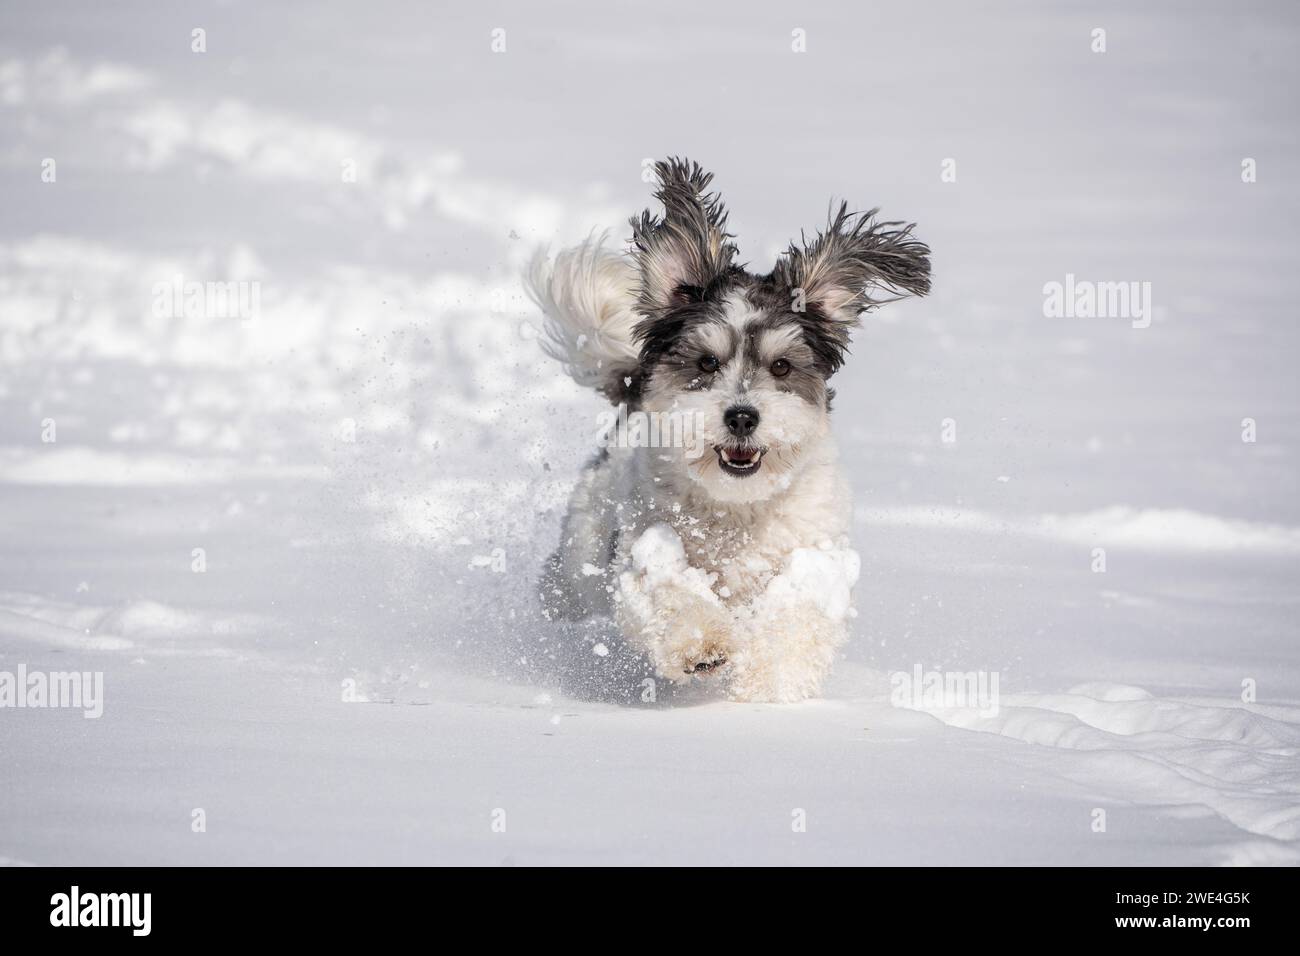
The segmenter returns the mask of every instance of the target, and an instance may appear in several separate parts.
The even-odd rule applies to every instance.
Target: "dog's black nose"
[[[724,413],[724,423],[732,435],[741,438],[745,438],[752,434],[758,426],[760,418],[758,410],[750,406],[733,406]]]

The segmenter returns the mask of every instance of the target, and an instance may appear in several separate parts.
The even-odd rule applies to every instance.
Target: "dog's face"
[[[713,498],[728,502],[759,501],[788,486],[801,464],[803,453],[828,431],[829,390],[826,382],[832,370],[810,341],[779,286],[739,272],[711,294],[680,306],[649,330],[643,341],[642,407],[651,412],[679,412],[692,423],[693,448],[657,450],[658,463],[698,484]]]
[[[694,425],[694,441],[687,447],[655,450],[661,468],[692,482],[720,503],[759,502],[790,486],[814,447],[826,433],[832,392],[827,383],[843,362],[849,343],[849,332],[862,312],[880,302],[871,295],[881,289],[890,297],[929,291],[929,250],[898,223],[876,223],[872,213],[852,215],[843,204],[821,235],[800,247],[791,246],[770,274],[756,275],[733,263],[736,250],[725,230],[726,213],[716,195],[704,193],[712,177],[693,164],[675,160],[658,164],[663,218],[646,213],[632,220],[634,251],[640,270],[638,339],[641,347],[638,389],[644,411],[687,416]]]

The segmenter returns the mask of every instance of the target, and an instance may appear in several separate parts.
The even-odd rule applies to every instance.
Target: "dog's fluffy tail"
[[[641,316],[635,311],[638,281],[637,268],[627,256],[606,247],[607,234],[598,234],[575,246],[562,250],[551,259],[546,249],[539,249],[529,264],[524,281],[526,292],[545,314],[542,347],[546,353],[560,362],[568,374],[581,385],[599,390],[615,404],[625,400],[635,389],[640,354],[634,338],[634,328]]]

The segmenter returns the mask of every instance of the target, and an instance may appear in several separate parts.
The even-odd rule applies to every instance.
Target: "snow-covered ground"
[[[603,4],[164,4],[84,2],[0,7],[0,672],[103,672],[102,718],[73,709],[0,708],[0,860],[36,863],[1286,863],[1300,862],[1300,500],[1296,493],[1300,344],[1293,283],[1300,246],[1300,12],[1291,4],[975,5]],[[764,264],[801,229],[817,227],[833,194],[911,220],[934,249],[935,293],[869,318],[837,383],[836,427],[854,487],[861,572],[853,636],[823,701],[745,706],[660,685],[650,701],[637,668],[598,625],[576,635],[539,620],[531,590],[602,409],[542,357],[517,271],[535,246],[614,228],[648,202],[643,159],[688,155],[716,171],[745,259]],[[1151,282],[1152,322],[1044,315],[1044,284],[1076,280]],[[994,708],[898,707],[898,677],[916,670],[997,675]],[[171,301],[176,282],[235,282],[236,300]]]

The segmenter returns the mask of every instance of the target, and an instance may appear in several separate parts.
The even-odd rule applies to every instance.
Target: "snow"
[[[830,620],[841,621],[852,614],[852,591],[859,578],[861,562],[856,552],[848,548],[834,548],[828,543],[821,549],[801,548],[791,551],[787,568],[772,578],[765,590],[754,603],[751,613],[757,618],[776,613],[782,608],[795,608],[805,602],[816,608]]]
[[[1007,736],[1043,748],[1084,752],[1065,766],[1071,778],[1085,783],[1091,776],[1126,779],[1131,799],[1151,803],[1207,807],[1244,831],[1272,839],[1280,847],[1300,839],[1300,764],[1294,759],[1300,736],[1296,723],[1300,710],[1285,707],[1272,717],[1215,702],[1157,699],[1142,689],[1100,682],[1072,688],[1067,693],[1014,695],[1002,703],[998,716],[985,718],[970,710],[940,716],[954,726]]]
[[[864,524],[932,527],[991,534],[1013,533],[1083,545],[1116,544],[1138,551],[1249,552],[1283,555],[1300,553],[1300,528],[1270,523],[1234,520],[1185,509],[1136,508],[1118,505],[1082,513],[1066,514],[1046,514],[1030,518],[1014,518],[966,508],[919,508],[861,509],[857,519]]]
[[[873,863],[1294,864],[1300,861],[1300,667],[1295,630],[1300,544],[1296,449],[1300,430],[1294,291],[1300,19],[1290,4],[1262,4],[1246,19],[1220,8],[1035,12],[1000,6],[722,12],[675,4],[642,11],[634,31],[616,10],[501,10],[510,53],[492,56],[481,16],[382,2],[360,28],[343,3],[318,4],[309,43],[295,13],[238,3],[184,11],[81,4],[0,12],[0,672],[102,672],[103,717],[50,708],[0,709],[0,863]],[[912,220],[935,251],[935,294],[869,318],[836,385],[834,424],[855,496],[854,548],[801,551],[772,592],[812,593],[838,616],[856,579],[856,617],[824,699],[793,705],[743,705],[655,681],[604,622],[569,629],[541,619],[531,592],[604,408],[545,359],[518,277],[538,243],[572,243],[645,207],[642,158],[682,152],[716,171],[744,257],[759,265],[821,219],[832,194]],[[1066,278],[1151,282],[1152,321],[1044,316],[1042,288]],[[996,706],[894,706],[891,677],[916,670],[997,676]],[[256,283],[257,315],[158,313],[155,288],[183,280]],[[684,575],[682,547],[660,529],[638,543],[638,573]],[[680,108],[703,90],[728,106],[727,122]],[[207,20],[209,52],[189,52],[192,19]],[[808,29],[808,54],[787,52],[793,26]],[[1098,22],[1109,30],[1107,54],[1087,48]],[[1258,159],[1258,182],[1241,182],[1242,158]]]
[[[668,523],[660,522],[651,525],[639,536],[630,549],[632,568],[624,574],[624,581],[635,582],[647,591],[662,587],[678,587],[707,601],[718,603],[712,588],[714,576],[688,563],[684,545],[676,531]],[[624,590],[632,590],[637,586],[629,583]]]

